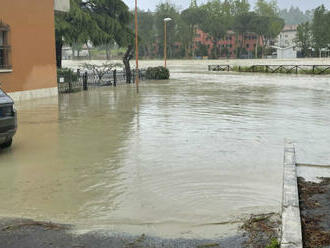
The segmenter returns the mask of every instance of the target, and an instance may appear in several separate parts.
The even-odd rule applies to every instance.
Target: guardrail
[[[225,71],[248,72],[253,72],[274,73],[301,74],[310,74],[315,75],[330,74],[330,65],[257,65],[247,66],[221,65],[209,65],[208,68],[209,71]]]

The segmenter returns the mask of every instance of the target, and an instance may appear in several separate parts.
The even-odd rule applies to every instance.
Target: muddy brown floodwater
[[[58,100],[54,98],[31,101],[18,106],[19,120],[19,129],[12,149],[0,152],[0,215],[7,217],[20,217],[74,224],[79,231],[106,229],[111,231],[138,234],[144,233],[161,237],[200,238],[211,238],[229,235],[236,231],[236,227],[251,214],[280,212],[283,150],[285,138],[296,142],[299,162],[327,162],[330,146],[330,82],[328,77],[309,76],[221,73],[207,72],[206,62],[190,61],[180,62],[170,61],[171,80],[162,82],[146,81],[141,84],[141,92],[137,97],[134,86],[103,87],[84,92],[59,96]],[[146,62],[152,65],[158,62]]]

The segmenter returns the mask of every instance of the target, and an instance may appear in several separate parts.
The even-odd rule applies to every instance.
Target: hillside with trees
[[[310,10],[304,12],[302,11],[297,7],[292,7],[289,9],[284,9],[280,10],[279,15],[284,20],[287,25],[296,25],[307,22],[311,22],[313,18],[313,12],[314,11]]]

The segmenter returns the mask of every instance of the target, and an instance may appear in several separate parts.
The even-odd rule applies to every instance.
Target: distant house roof
[[[282,31],[283,32],[297,31],[298,25],[285,25]]]

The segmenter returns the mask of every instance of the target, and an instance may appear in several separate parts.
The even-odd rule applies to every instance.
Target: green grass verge
[[[280,244],[277,239],[273,239],[269,245],[264,248],[280,248]]]

